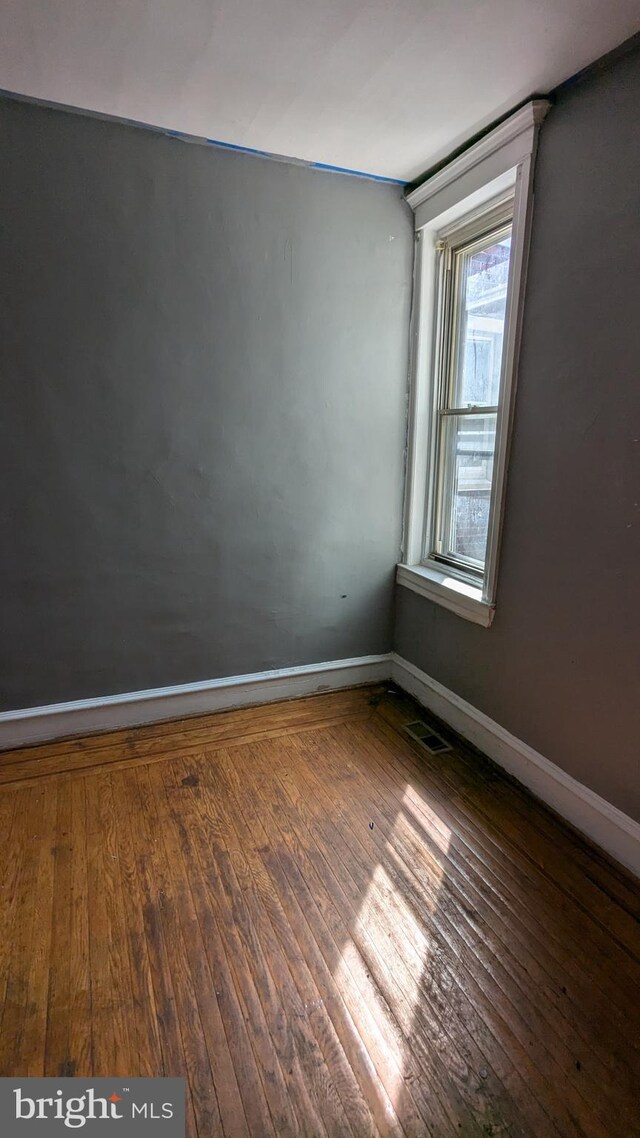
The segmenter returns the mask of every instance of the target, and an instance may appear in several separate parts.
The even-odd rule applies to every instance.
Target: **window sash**
[[[436,298],[436,348],[434,364],[435,384],[433,450],[427,499],[430,524],[427,528],[423,562],[435,561],[454,566],[476,581],[484,579],[487,551],[482,560],[449,548],[453,531],[454,493],[457,454],[445,440],[451,436],[453,423],[460,424],[466,415],[480,419],[493,417],[495,426],[490,478],[487,489],[489,505],[486,529],[490,533],[492,488],[498,433],[499,404],[471,404],[464,406],[455,401],[459,378],[459,358],[463,343],[463,323],[465,279],[464,269],[465,259],[477,251],[504,238],[512,230],[513,202],[510,198],[474,217],[468,218],[441,235],[436,246],[439,256]],[[507,311],[505,311],[500,364],[501,376],[504,365],[504,351]]]
[[[456,505],[472,490],[483,492],[489,510],[493,472],[497,417],[497,408],[482,407],[478,409],[451,412],[445,411],[439,415],[437,424],[439,459],[436,512],[436,530],[432,553],[434,558],[447,564],[455,564],[475,576],[482,577],[484,570],[484,560],[463,552],[454,536],[457,522]],[[458,427],[466,421],[472,424],[475,420],[486,436],[488,423],[494,446],[489,452],[479,452],[479,464],[478,481],[487,485],[465,486],[463,480],[458,481],[459,471],[456,461],[464,455],[464,447],[458,448],[464,440],[464,432],[458,433]],[[490,469],[489,476],[482,470],[488,456]]]

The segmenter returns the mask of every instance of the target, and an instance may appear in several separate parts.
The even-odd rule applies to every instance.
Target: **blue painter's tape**
[[[175,129],[155,125],[119,116],[94,111],[28,96],[0,88],[0,97],[62,111],[78,114],[108,122],[115,122],[156,133],[181,141],[210,146],[230,151],[304,167],[308,169],[340,174],[380,183],[405,187],[406,181],[344,167],[287,156],[221,140],[191,135]]]
[[[363,178],[374,181],[404,187],[407,183],[403,180],[352,169],[319,162],[308,162],[307,165],[314,169],[325,170],[331,172],[339,173],[351,176]]]

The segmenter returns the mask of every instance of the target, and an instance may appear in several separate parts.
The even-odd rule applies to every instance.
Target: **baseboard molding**
[[[383,654],[275,670],[0,713],[0,751],[61,738],[113,730],[302,696],[391,679],[501,766],[558,813],[633,872],[640,877],[640,825],[439,682],[397,654]]]
[[[297,697],[389,679],[391,668],[391,655],[385,654],[301,666],[96,698],[30,708],[0,713],[0,751],[75,735],[83,735]]]
[[[393,653],[391,667],[392,680],[512,775],[555,811],[634,873],[640,877],[640,825],[463,699],[402,657]]]

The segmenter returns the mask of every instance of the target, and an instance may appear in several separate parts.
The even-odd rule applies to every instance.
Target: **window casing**
[[[490,625],[495,608],[498,558],[531,210],[532,169],[538,126],[549,106],[537,99],[408,196],[416,220],[416,253],[412,331],[412,370],[403,563],[398,567],[397,582],[478,623]]]

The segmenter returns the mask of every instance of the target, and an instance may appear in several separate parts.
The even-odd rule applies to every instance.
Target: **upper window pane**
[[[455,276],[457,284],[457,311],[455,316],[454,343],[455,364],[452,405],[457,407],[478,406],[494,406],[498,404],[511,240],[511,227],[505,227],[498,233],[494,233],[457,252],[455,258]]]

